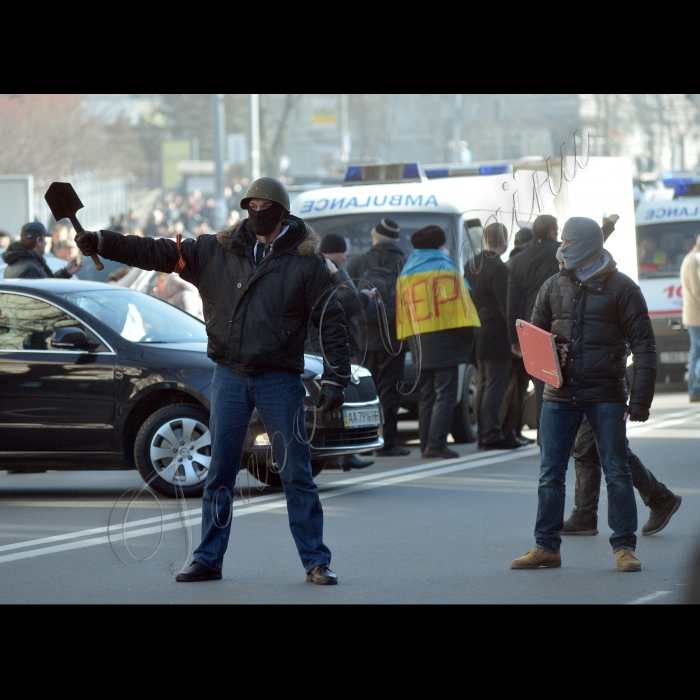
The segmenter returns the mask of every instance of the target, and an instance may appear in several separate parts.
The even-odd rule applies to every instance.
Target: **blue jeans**
[[[613,531],[610,542],[614,551],[636,548],[637,513],[631,474],[627,458],[626,439],[626,426],[623,418],[626,408],[625,403],[600,403],[578,406],[544,400],[540,426],[541,466],[538,494],[539,501],[535,533],[536,545],[547,552],[559,552],[564,521],[565,495],[565,476],[573,445],[584,415],[587,417],[596,440],[608,491],[608,524]]]
[[[689,367],[688,386],[689,395],[693,396],[700,397],[700,326],[687,326],[690,337]]]
[[[240,466],[247,432],[254,408],[258,410],[270,438],[285,492],[290,528],[304,568],[308,572],[317,565],[330,564],[331,554],[323,541],[323,512],[310,464],[310,450],[306,441],[304,401],[305,391],[299,375],[284,371],[272,371],[256,376],[237,375],[225,366],[217,365],[213,374],[210,428],[212,440],[212,457],[203,496],[202,539],[194,554],[194,560],[216,571],[221,570],[230,535],[234,486]]]

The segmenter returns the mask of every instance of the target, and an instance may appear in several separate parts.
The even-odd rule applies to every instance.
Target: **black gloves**
[[[90,231],[85,231],[81,234],[76,236],[75,242],[80,251],[86,256],[89,257],[98,253],[99,235],[98,233]]]
[[[333,411],[340,407],[345,402],[344,388],[338,385],[322,382],[322,386],[316,401],[316,407],[320,409],[325,413]]]
[[[649,419],[650,415],[649,409],[643,406],[637,405],[630,405],[629,410],[629,417],[631,422],[645,422]]]

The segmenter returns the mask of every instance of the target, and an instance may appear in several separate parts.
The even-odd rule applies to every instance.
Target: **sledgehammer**
[[[78,238],[84,233],[84,230],[76,217],[76,213],[84,206],[70,183],[53,182],[50,186],[45,195],[45,199],[56,221],[66,218],[70,220]],[[103,270],[104,266],[96,254],[91,256],[97,270]]]

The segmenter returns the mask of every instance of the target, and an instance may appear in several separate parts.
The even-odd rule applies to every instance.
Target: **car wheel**
[[[248,470],[254,478],[268,486],[277,488],[282,487],[282,481],[276,463],[270,450],[263,453],[258,453],[258,458],[251,459],[248,463]],[[326,463],[326,459],[313,459],[312,457],[311,462],[312,475],[315,477],[323,470]]]
[[[460,444],[477,442],[476,398],[478,387],[478,371],[476,367],[470,364],[466,368],[462,390],[461,400],[455,408],[450,432],[455,442]]]
[[[188,498],[201,497],[211,460],[211,434],[209,430],[209,415],[205,410],[190,404],[180,403],[161,408],[149,416],[137,434],[134,451],[137,468],[144,480],[157,492],[172,498],[181,493]]]

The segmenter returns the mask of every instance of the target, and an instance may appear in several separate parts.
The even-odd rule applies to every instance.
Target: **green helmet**
[[[283,183],[275,178],[269,177],[263,177],[254,181],[250,186],[240,204],[241,208],[247,210],[250,200],[254,198],[265,199],[280,204],[286,211],[290,211],[290,201],[288,193]]]

